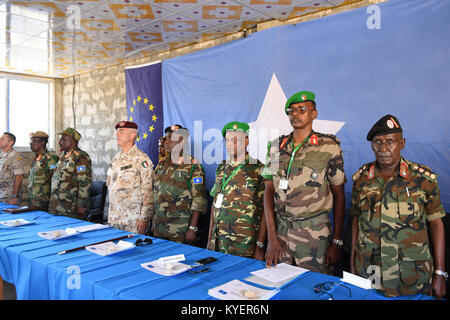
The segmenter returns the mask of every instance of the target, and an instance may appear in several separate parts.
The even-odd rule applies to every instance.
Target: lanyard
[[[288,169],[286,174],[286,178],[289,178],[289,176],[291,168],[292,163],[295,157],[296,153],[303,145],[309,138],[312,135],[310,134],[311,135],[307,136],[303,142],[295,148],[292,154],[289,162]],[[292,145],[294,148],[294,143],[292,140]]]
[[[242,164],[236,168],[228,178],[228,179],[225,180],[226,177],[225,174],[222,180],[222,188],[221,190],[222,192],[230,180],[234,177],[241,167],[242,168],[246,163],[247,165],[247,160]]]

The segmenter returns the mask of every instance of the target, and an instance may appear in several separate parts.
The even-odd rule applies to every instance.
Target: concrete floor
[[[15,287],[14,285],[9,283],[2,280],[0,281],[3,281],[3,300],[16,300],[16,294]]]

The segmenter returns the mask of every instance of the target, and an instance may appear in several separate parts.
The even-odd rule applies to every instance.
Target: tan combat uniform
[[[0,202],[8,203],[13,193],[14,183],[16,175],[24,175],[23,157],[21,154],[13,149],[12,149],[5,153],[0,153]]]
[[[136,224],[137,220],[150,221],[152,218],[154,210],[153,205],[153,190],[152,186],[153,174],[153,165],[148,155],[138,149],[136,145],[135,145],[126,153],[120,152],[113,158],[111,166],[108,172],[107,184],[109,191],[109,204],[108,223],[116,228],[137,233],[137,228]]]

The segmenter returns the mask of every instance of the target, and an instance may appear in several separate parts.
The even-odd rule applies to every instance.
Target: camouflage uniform
[[[446,216],[440,200],[439,188],[436,179],[436,175],[429,168],[401,158],[399,169],[389,180],[385,181],[376,163],[369,163],[360,168],[353,176],[352,208],[351,214],[358,217],[359,234],[356,244],[356,273],[365,278],[369,277],[367,268],[371,265],[380,266],[382,290],[386,296],[410,295],[419,293],[431,295],[431,285],[433,266],[433,260],[430,252],[427,228],[427,222]]]
[[[12,149],[4,153],[0,153],[0,202],[9,202],[13,193],[14,184],[16,175],[24,175],[23,157],[21,154],[13,149]]]
[[[152,188],[153,170],[153,165],[148,155],[138,149],[134,144],[131,149],[126,153],[120,152],[113,158],[111,166],[108,172],[107,184],[109,191],[109,204],[108,223],[114,227],[120,229],[135,233],[137,233],[136,220],[141,220],[149,222],[153,214],[153,192]]]
[[[339,141],[335,136],[318,133],[313,131],[309,138],[295,155],[291,168],[287,191],[279,188],[280,179],[286,178],[289,163],[293,150],[292,133],[287,136],[282,136],[270,143],[268,157],[269,162],[263,170],[262,176],[267,179],[273,180],[274,190],[274,211],[276,219],[278,236],[287,250],[283,252],[282,261],[292,264],[317,272],[330,273],[329,269],[325,264],[325,258],[326,252],[331,242],[331,225],[329,219],[329,214],[333,208],[333,197],[330,185],[338,186],[346,183],[342,153]]]
[[[222,184],[223,178],[227,179],[242,163],[227,163],[223,161],[216,170],[216,177],[215,184],[210,193],[213,198],[213,203],[217,202],[216,196],[221,192],[224,196],[223,201],[220,209],[214,207],[214,223],[212,228],[211,241],[208,248],[218,251],[235,255],[253,258],[263,210],[264,182],[261,173],[262,165],[260,161],[251,159],[247,156],[245,165],[240,168],[222,191]]]
[[[61,156],[51,180],[51,193],[49,205],[49,213],[65,215],[80,219],[85,219],[90,209],[90,203],[89,192],[92,181],[91,159],[88,154],[77,147],[69,152],[64,152]],[[84,215],[80,216],[77,212],[77,208],[84,208]]]
[[[44,211],[47,211],[50,198],[51,186],[51,179],[57,163],[59,159],[56,155],[50,153],[46,150],[43,150],[33,161],[31,165],[29,174],[28,178],[28,182],[29,204],[33,206],[42,206]]]
[[[191,164],[186,164],[182,161],[176,164],[172,163],[170,155],[160,161],[155,170],[155,178],[153,183],[155,209],[155,213],[153,223],[154,236],[157,237],[179,242],[185,242],[185,234],[188,229],[190,223],[192,211],[197,211],[203,214],[207,211],[207,203],[206,192],[204,182],[204,170],[202,164],[197,164],[195,160],[191,157]]]

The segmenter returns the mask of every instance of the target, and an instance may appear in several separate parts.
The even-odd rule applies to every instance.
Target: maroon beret
[[[120,121],[120,122],[116,124],[115,129],[122,128],[127,128],[138,129],[138,125],[136,123],[128,121]]]

